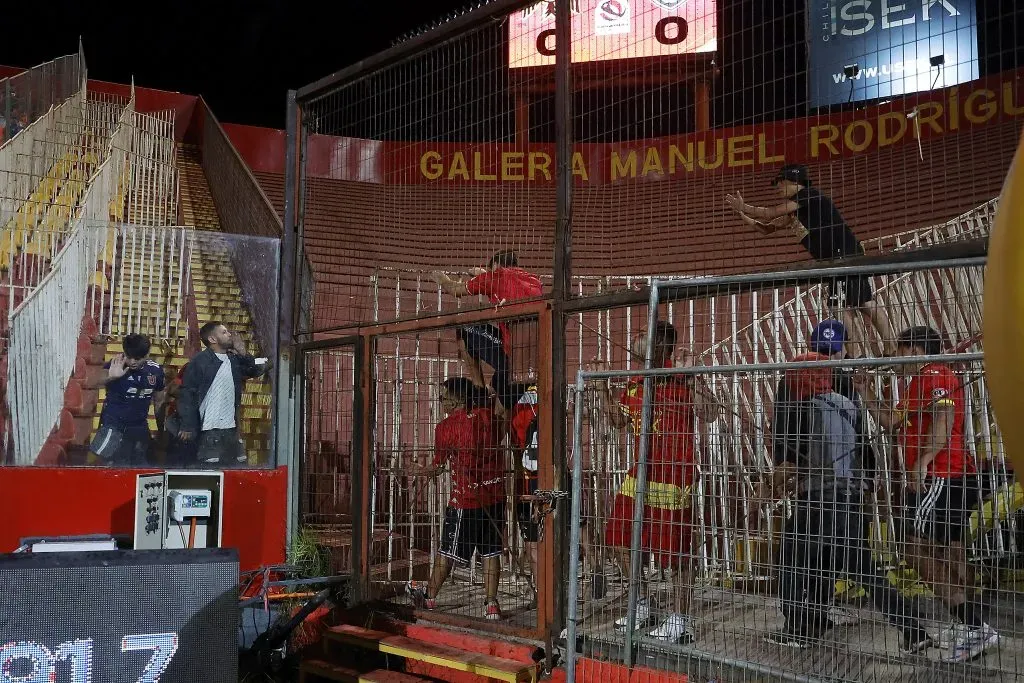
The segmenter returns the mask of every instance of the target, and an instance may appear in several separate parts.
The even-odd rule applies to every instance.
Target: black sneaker
[[[916,632],[905,633],[900,650],[902,654],[907,655],[919,654],[929,649],[934,646],[934,641],[925,631],[921,630]]]

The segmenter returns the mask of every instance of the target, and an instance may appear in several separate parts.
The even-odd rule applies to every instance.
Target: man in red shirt
[[[511,302],[539,297],[543,292],[542,283],[536,275],[518,267],[518,260],[515,251],[508,250],[493,254],[485,269],[479,269],[474,277],[466,281],[456,280],[441,272],[435,272],[435,279],[444,292],[457,297],[475,295],[486,296],[492,305],[500,306]],[[467,368],[467,374],[477,387],[486,387],[482,363],[493,369],[492,386],[504,410],[510,408],[509,386],[501,384],[504,379],[511,377],[512,334],[508,323],[501,322],[496,325],[487,323],[462,327],[457,332],[460,345],[460,355]]]
[[[694,636],[688,612],[693,559],[691,547],[691,490],[695,467],[695,421],[708,422],[717,418],[718,406],[706,388],[692,377],[656,378],[647,469],[647,487],[640,552],[654,554],[661,567],[673,568],[673,608],[664,621],[650,633],[651,637],[675,643],[692,643]],[[630,553],[636,487],[636,467],[635,463],[619,487],[605,531],[605,544],[615,549],[619,566],[628,582],[631,568]],[[606,414],[613,427],[622,428],[631,425],[636,438],[640,437],[644,382],[642,378],[633,378],[617,400],[612,395],[610,387],[606,382],[600,389]],[[677,336],[674,327],[665,321],[656,326],[653,367],[673,367]],[[644,587],[637,605],[636,624],[639,629],[645,626],[652,620],[652,605]],[[647,331],[641,331],[633,341],[633,355],[643,359]],[[626,629],[626,617],[615,622],[616,629]]]
[[[436,596],[451,570],[453,561],[468,566],[476,550],[483,560],[485,591],[485,617],[494,621],[502,617],[497,597],[505,515],[505,474],[498,442],[498,428],[490,402],[480,396],[480,391],[465,377],[446,379],[440,389],[440,398],[446,417],[435,427],[435,454],[431,468],[412,467],[416,474],[434,476],[441,474],[447,466],[451,475],[451,496],[445,513],[440,550],[426,591],[410,585],[410,595],[418,605],[431,609],[436,608]]]
[[[903,399],[896,407],[874,395],[872,383],[865,383],[869,405],[883,429],[901,430],[901,443],[907,479],[905,533],[908,546],[908,560],[961,623],[952,628],[950,661],[967,661],[998,645],[1000,636],[986,621],[987,611],[967,566],[965,543],[970,516],[983,497],[974,464],[964,443],[965,397],[962,384],[949,366],[939,363],[909,363],[901,366],[911,379]],[[942,353],[942,335],[927,326],[911,327],[900,334],[896,342],[898,358],[911,358]]]

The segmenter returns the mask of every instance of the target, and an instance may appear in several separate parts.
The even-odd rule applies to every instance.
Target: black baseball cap
[[[801,185],[808,188],[811,184],[806,166],[799,164],[789,164],[782,167],[777,175],[772,182],[772,186],[776,186],[782,181],[790,181]]]
[[[943,336],[936,330],[928,326],[915,326],[905,330],[897,337],[896,342],[897,347],[921,347],[929,355],[939,355],[942,351],[944,340]]]

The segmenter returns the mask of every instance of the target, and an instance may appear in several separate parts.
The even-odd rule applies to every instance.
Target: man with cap
[[[798,355],[791,360],[808,366],[786,370],[776,392],[772,428],[772,448],[775,467],[771,484],[772,498],[790,498],[793,510],[782,533],[776,570],[780,604],[786,622],[782,630],[768,635],[766,641],[786,647],[807,648],[831,629],[851,622],[849,615],[832,607],[836,579],[844,574],[865,584],[877,609],[902,633],[901,651],[910,655],[931,648],[932,641],[914,610],[886,580],[872,560],[867,538],[871,515],[864,501],[871,477],[862,446],[862,407],[848,377],[811,362],[826,361],[842,355],[845,330],[840,322],[828,319],[817,326],[811,336],[811,352]]]
[[[758,207],[746,203],[739,192],[726,196],[727,204],[739,214],[743,220],[766,235],[788,228],[799,242],[816,261],[825,262],[864,254],[863,247],[831,199],[811,184],[806,166],[791,163],[783,167],[773,181],[784,201],[773,207]],[[836,277],[829,282],[833,298],[838,305],[845,304],[843,315],[848,329],[856,330],[850,308],[860,311],[875,328],[887,353],[891,333],[889,321],[883,309],[875,302],[870,276],[857,276]],[[863,355],[861,344],[851,341],[851,356]]]

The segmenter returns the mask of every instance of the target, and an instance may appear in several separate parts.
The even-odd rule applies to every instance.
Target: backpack
[[[863,477],[861,458],[861,440],[857,430],[858,408],[850,399],[833,391],[817,394],[807,399],[803,424],[804,432],[801,436],[807,448],[802,450],[806,460],[802,464],[808,469],[807,490],[822,490],[834,488],[848,489]]]

